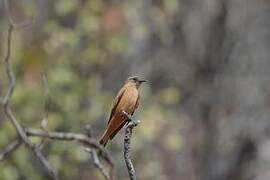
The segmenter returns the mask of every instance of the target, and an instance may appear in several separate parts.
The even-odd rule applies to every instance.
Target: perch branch
[[[131,141],[132,133],[133,128],[137,126],[140,122],[139,120],[134,120],[129,114],[124,111],[123,110],[123,114],[128,118],[128,123],[125,129],[124,146],[124,157],[125,161],[129,176],[130,180],[136,180],[136,174],[135,169],[131,160],[130,149],[130,145]]]

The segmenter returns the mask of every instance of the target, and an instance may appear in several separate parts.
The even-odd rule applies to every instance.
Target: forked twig
[[[103,166],[100,161],[97,153],[95,149],[91,148],[85,148],[85,151],[89,153],[91,157],[91,158],[93,161],[94,165],[101,173],[106,180],[110,180],[114,178],[115,174],[112,174],[112,176],[110,176]],[[92,129],[90,124],[87,124],[85,127],[86,132],[87,136],[87,137],[92,138]],[[115,169],[111,168],[113,169],[110,171],[114,173]]]

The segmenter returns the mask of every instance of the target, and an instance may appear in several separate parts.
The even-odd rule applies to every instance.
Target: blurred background
[[[84,127],[87,123],[92,125],[94,137],[99,138],[105,129],[114,97],[126,78],[131,75],[138,75],[147,79],[149,83],[141,86],[141,104],[134,116],[142,121],[135,130],[132,142],[132,156],[139,180],[270,180],[270,50],[270,1],[264,0],[133,0],[79,0],[75,1],[59,0],[10,0],[10,13],[14,21],[19,23],[27,19],[33,20],[32,24],[22,29],[15,30],[12,42],[12,62],[17,78],[16,88],[11,103],[16,116],[23,125],[29,127],[40,128],[43,117],[48,113],[48,130],[56,131],[84,133]],[[51,141],[43,150],[54,167],[58,169],[61,179],[70,180],[98,180],[103,178],[93,166],[83,148],[71,143]],[[0,163],[0,180],[42,180],[49,179],[39,163],[25,147],[20,147],[16,152]],[[123,130],[106,147],[115,159],[117,170],[117,180],[127,180],[128,176],[123,158]],[[0,147],[3,148],[17,133],[4,115],[2,106],[0,112]],[[2,60],[5,54],[8,24],[4,1],[0,0],[0,55]],[[7,77],[1,59],[0,82],[0,95],[4,95],[8,87]],[[46,94],[46,88],[41,76],[43,72],[47,73],[49,96]],[[39,142],[39,138],[32,141]]]

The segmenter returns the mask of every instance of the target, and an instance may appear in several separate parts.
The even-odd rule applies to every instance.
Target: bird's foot
[[[129,122],[133,121],[132,116],[128,113],[126,111],[122,111],[123,114],[127,117]]]
[[[131,122],[135,127],[142,121],[139,120],[134,120]]]
[[[127,125],[126,123],[127,126],[131,124],[135,126],[137,126],[140,122],[140,120],[133,119],[132,116],[133,115],[131,115],[125,111],[122,111],[123,113],[127,118]]]

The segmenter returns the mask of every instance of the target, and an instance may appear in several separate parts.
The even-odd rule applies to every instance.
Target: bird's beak
[[[147,82],[146,80],[139,80],[140,83]]]

